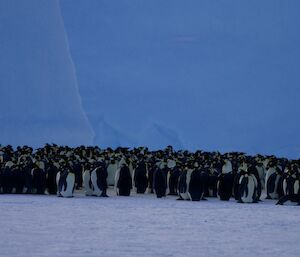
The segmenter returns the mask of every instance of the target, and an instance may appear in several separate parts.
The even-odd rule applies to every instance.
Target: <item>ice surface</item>
[[[58,0],[28,0],[24,1],[14,0],[0,0],[0,80],[1,94],[0,107],[1,111],[0,118],[0,143],[13,145],[24,144],[39,146],[47,142],[72,145],[85,144],[91,144],[93,139],[93,132],[82,108],[74,67],[70,55],[65,31]]]
[[[0,200],[0,256],[21,257],[92,257],[101,256],[105,257],[134,256],[169,256],[176,257],[189,256],[194,257],[220,256],[224,257],[241,256],[256,256],[265,257],[284,256],[295,257],[299,255],[300,212],[299,207],[287,206],[275,206],[275,202],[271,200],[266,200],[258,204],[239,204],[234,201],[224,202],[214,199],[198,202],[176,201],[174,197],[168,197],[164,199],[157,199],[152,195],[124,197],[112,196],[106,199],[91,197],[86,197],[77,194],[75,198],[70,199],[58,198],[54,196],[18,195],[1,195]]]
[[[98,117],[104,118],[106,123],[132,140],[132,144],[148,144],[151,140],[157,142],[156,134],[149,129],[157,124],[174,132],[177,136],[162,140],[161,146],[177,143],[173,140],[177,137],[184,148],[193,149],[219,150],[223,151],[240,150],[252,153],[271,153],[293,157],[299,157],[300,145],[299,131],[300,101],[300,15],[300,4],[299,0],[283,1],[279,0],[223,1],[139,0],[122,1],[90,0],[60,0],[62,11],[69,39],[71,51],[76,68],[84,107],[97,135],[102,133],[102,127],[98,128]],[[148,137],[142,132],[150,130]],[[112,137],[110,142],[115,143],[116,139]]]

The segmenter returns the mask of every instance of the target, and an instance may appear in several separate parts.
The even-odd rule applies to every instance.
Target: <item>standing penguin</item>
[[[75,188],[75,174],[72,172],[70,170],[67,164],[63,168],[63,170],[57,173],[57,180],[58,196],[61,197],[73,197],[73,193]]]
[[[166,174],[164,169],[158,168],[157,168],[154,173],[153,176],[153,188],[155,193],[157,197],[157,198],[161,198],[166,196],[167,182]]]
[[[283,187],[284,195],[290,195],[297,194],[299,190],[299,181],[298,179],[299,175],[299,171],[297,165],[292,165],[288,170],[285,175],[285,177],[283,180]]]
[[[147,166],[144,160],[143,160],[139,162],[135,170],[134,175],[134,184],[136,189],[136,193],[140,194],[144,194],[147,188],[148,184],[147,170]]]
[[[210,197],[210,190],[209,192],[210,186],[210,167],[208,163],[205,163],[201,166],[200,167],[201,177],[203,185],[203,192],[202,200],[207,200],[203,197]]]
[[[90,168],[91,170],[90,164],[88,164],[84,167],[84,171],[82,177],[83,177],[82,180],[83,180],[84,192],[86,196],[92,196],[93,194],[94,189],[93,186],[91,179],[91,173]]]
[[[256,203],[258,198],[257,187],[258,184],[256,176],[253,174],[248,173],[250,172],[242,172],[240,177],[239,184],[239,202],[242,203]]]
[[[107,182],[108,186],[113,186],[115,182],[115,176],[118,169],[118,164],[115,158],[113,158],[108,165],[107,170],[108,175]]]
[[[130,194],[132,187],[132,180],[131,173],[128,166],[126,162],[124,162],[118,170],[117,170],[115,178],[115,186],[116,194],[120,196],[130,196]]]
[[[149,163],[147,178],[148,176],[148,193],[152,194],[154,193],[153,186],[153,179],[154,173],[156,169],[156,167],[154,163]]]
[[[259,160],[257,163],[256,168],[258,172],[260,180],[260,185],[261,183],[262,191],[265,187],[265,180],[266,174],[265,169],[263,165],[262,161]]]
[[[39,194],[44,194],[46,189],[46,173],[41,167],[41,165],[37,165],[40,163],[36,163],[35,167],[33,168],[31,172],[32,178],[32,186],[33,188],[32,193]]]
[[[234,178],[233,193],[235,200],[240,201],[240,179],[242,175],[246,174],[246,173],[248,169],[248,164],[247,164],[245,159],[243,158],[242,158],[238,168],[235,174],[234,173]]]
[[[265,186],[267,195],[267,199],[278,199],[279,197],[279,193],[278,191],[279,187],[279,183],[281,179],[281,175],[278,168],[274,162],[272,161],[270,162],[269,163],[269,167],[267,170],[265,182],[266,184]]]
[[[190,179],[188,186],[188,193],[190,200],[195,201],[199,201],[202,199],[204,192],[204,184],[203,177],[200,170],[196,169],[191,172]]]
[[[186,166],[184,170],[185,171],[182,171],[179,177],[178,187],[179,199],[177,200],[191,200],[191,197],[189,193],[189,188],[191,177],[192,171],[193,173],[192,165],[188,164],[187,168]]]
[[[261,201],[260,200],[260,199],[262,191],[262,187],[260,178],[259,173],[256,167],[257,167],[257,164],[255,160],[252,160],[250,163],[248,170],[247,170],[250,176],[255,176],[254,181],[256,185],[256,198],[255,202]]]
[[[180,174],[180,170],[178,166],[176,165],[175,167],[169,170],[167,178],[169,193],[169,195],[178,195],[178,190],[177,192],[178,186],[178,182]]]
[[[59,165],[56,163],[52,163],[54,162],[50,161],[47,169],[46,176],[46,186],[49,194],[56,194],[57,192],[56,178],[58,171]]]
[[[82,165],[83,166],[78,159],[74,158],[73,163],[73,171],[75,175],[75,185],[77,190],[80,190],[78,189],[82,188],[83,182],[82,169],[83,169]]]
[[[23,172],[23,165],[21,164],[17,165],[14,165],[16,166],[12,167],[11,171],[13,175],[13,186],[14,190],[13,191],[17,194],[19,194],[23,193],[24,186],[25,176]]]
[[[221,199],[219,200],[228,201],[232,195],[234,179],[232,171],[232,165],[230,160],[227,159],[226,158],[222,167],[222,173],[219,175],[218,180],[217,189],[218,187],[218,197]]]
[[[94,190],[93,195],[98,196],[104,197],[108,197],[106,191],[107,193],[107,176],[108,176],[106,167],[105,163],[98,163],[96,168],[92,171],[91,176],[91,180]]]
[[[217,187],[218,177],[219,173],[218,173],[214,163],[211,163],[211,166],[207,169],[209,169],[208,177],[209,175],[208,182],[208,194],[207,196],[213,197],[217,197]]]
[[[12,161],[8,161],[5,165],[5,166],[2,170],[2,186],[3,192],[4,194],[8,194],[12,193],[13,187],[13,175],[11,171],[12,167],[13,169],[14,163]]]

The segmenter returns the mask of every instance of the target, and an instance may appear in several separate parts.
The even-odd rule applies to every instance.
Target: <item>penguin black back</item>
[[[98,188],[102,191],[101,197],[102,196],[106,197],[107,195],[106,193],[108,185],[107,184],[107,179],[108,175],[106,167],[104,163],[103,163],[96,169],[97,179],[97,184]]]
[[[46,185],[46,173],[41,169],[37,167],[35,167],[32,171],[32,178],[33,188],[35,189],[35,193],[38,194],[43,194],[45,193]]]
[[[136,189],[138,194],[142,194],[145,193],[146,190],[148,185],[147,171],[146,164],[144,161],[141,161],[138,165],[135,170],[134,177],[134,181]]]
[[[49,194],[55,194],[57,193],[57,189],[56,178],[58,171],[57,167],[50,163],[47,169],[47,176],[46,183],[47,189]]]
[[[123,165],[125,166],[121,167],[120,172],[119,178],[117,182],[117,187],[119,191],[119,195],[122,196],[129,196],[132,188],[132,179],[130,171],[127,165]]]
[[[194,170],[191,174],[189,185],[189,191],[190,197],[192,201],[200,201],[203,195],[204,191],[203,183],[203,179],[200,171],[198,170]]]
[[[187,175],[185,171],[181,171],[179,178],[178,185],[178,193],[181,194],[186,193],[187,189],[187,185],[186,180]]]
[[[59,192],[66,191],[67,189],[67,177],[69,172],[67,171],[69,170],[65,170],[60,172],[60,177],[58,183],[58,190]]]
[[[228,173],[226,174],[220,174],[218,178],[218,194],[220,198],[220,200],[227,201],[229,200],[232,195],[233,185],[234,180],[233,175],[232,173]]]
[[[176,165],[171,171],[170,169],[169,182],[168,180],[169,190],[169,195],[178,195],[177,188],[178,190],[178,182],[180,174],[180,171],[178,167]]]
[[[159,168],[157,168],[154,173],[153,182],[153,187],[158,198],[164,197],[166,194],[167,183],[165,171]]]
[[[3,192],[4,194],[8,194],[12,193],[13,185],[13,177],[10,166],[9,168],[7,165],[3,170],[2,175],[2,184]]]

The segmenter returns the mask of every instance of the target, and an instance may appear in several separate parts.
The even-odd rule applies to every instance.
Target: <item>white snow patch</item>
[[[77,257],[112,256],[206,256],[271,256],[298,256],[300,248],[298,237],[300,230],[300,216],[299,207],[285,206],[275,206],[275,201],[265,200],[258,204],[239,204],[234,201],[224,202],[214,199],[199,202],[175,201],[176,197],[168,197],[164,199],[157,199],[152,195],[134,195],[130,197],[117,197],[109,190],[110,198],[84,197],[82,193],[76,193],[76,197],[70,199],[58,198],[54,196],[16,195],[0,195],[0,210],[1,214],[0,225],[0,256],[20,257],[49,256]]]

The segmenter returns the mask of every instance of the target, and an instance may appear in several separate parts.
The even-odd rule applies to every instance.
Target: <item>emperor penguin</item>
[[[263,163],[260,161],[258,161],[256,167],[257,170],[259,175],[261,187],[262,187],[262,191],[265,187],[265,179],[266,173]]]
[[[107,180],[108,187],[109,186],[114,186],[115,180],[115,176],[118,169],[118,164],[115,158],[113,158],[108,165],[107,170],[108,175]]]
[[[91,168],[88,164],[84,169],[84,171],[82,175],[83,184],[84,188],[84,192],[86,196],[92,196],[94,191],[93,185],[91,179]]]
[[[151,194],[155,193],[154,192],[153,185],[153,176],[156,169],[156,167],[155,163],[149,163],[148,170],[148,175],[147,173],[148,181],[148,187],[147,192]]]
[[[241,162],[235,175],[234,176],[233,194],[235,199],[235,200],[240,201],[240,184],[239,184],[241,176],[245,174],[247,174],[246,173],[248,169],[248,164],[247,164],[245,159],[242,159],[242,162]]]
[[[148,184],[148,176],[147,178],[148,170],[147,165],[144,160],[141,160],[135,169],[134,174],[134,185],[136,189],[136,193],[139,194],[144,194],[147,188]]]
[[[299,191],[299,179],[300,175],[298,167],[294,163],[289,170],[286,172],[285,177],[283,181],[283,187],[284,195],[290,195],[297,194]]]
[[[130,196],[131,191],[132,187],[132,179],[130,170],[126,162],[124,162],[120,165],[122,166],[117,170],[115,178],[115,190],[117,195],[122,196]]]
[[[21,163],[12,167],[11,172],[12,172],[13,180],[13,190],[16,194],[20,194],[23,193],[24,186],[25,182],[25,174],[23,172],[22,167],[23,167],[22,163]]]
[[[233,172],[232,168],[232,164],[230,160],[229,159],[225,159],[222,167],[222,171],[218,178],[217,189],[218,187],[218,195],[219,199],[224,201],[228,201],[232,195],[234,180]]]
[[[178,194],[178,182],[180,174],[180,170],[178,166],[176,164],[175,166],[171,168],[167,167],[169,168],[167,179],[168,188],[169,192],[168,194],[177,196]]]
[[[57,180],[58,196],[61,197],[66,197],[68,198],[73,197],[73,193],[75,188],[75,174],[72,172],[66,167],[63,169],[64,170],[57,173]]]
[[[250,173],[246,171],[245,173],[243,172],[240,177],[239,182],[239,202],[242,203],[256,203],[258,198],[257,187],[258,184],[257,179],[255,175]]]
[[[277,205],[282,205],[288,201],[294,202],[299,204],[297,205],[300,206],[300,192],[299,194],[287,195],[281,197],[276,204]]]
[[[209,171],[208,190],[208,196],[213,197],[217,197],[217,189],[218,175],[219,175],[216,169],[215,168],[213,163],[212,162],[209,168],[208,167]]]
[[[96,168],[92,171],[91,176],[91,181],[94,189],[93,194],[95,196],[108,197],[107,194],[107,176],[108,176],[106,167],[105,163],[98,163]]]
[[[203,177],[200,170],[196,168],[196,169],[193,170],[190,175],[190,178],[188,186],[188,195],[190,200],[193,201],[199,201],[203,198],[204,192],[204,184]]]
[[[191,200],[191,196],[189,193],[189,188],[191,177],[191,173],[192,175],[193,170],[190,166],[186,166],[188,167],[185,167],[184,171],[182,171],[179,177],[178,188],[179,199],[177,200]]]
[[[157,198],[161,198],[166,196],[167,184],[167,180],[165,172],[162,169],[158,168],[154,171],[153,178],[153,185],[154,193],[156,194]]]
[[[4,194],[8,194],[12,193],[13,187],[13,176],[11,170],[15,164],[11,161],[8,161],[5,165],[5,166],[2,171],[2,189]]]
[[[36,163],[34,168],[33,168],[31,172],[32,180],[32,186],[33,188],[32,193],[39,194],[44,194],[46,189],[46,172],[41,168],[43,167],[41,164],[42,162],[38,163]]]
[[[276,165],[275,163],[271,162],[269,163],[269,167],[267,170],[265,182],[265,187],[267,195],[267,199],[278,199],[279,197],[279,193],[278,191],[279,187],[279,183],[281,179],[281,175],[279,169]]]
[[[58,171],[59,167],[58,163],[53,163],[55,162],[50,161],[48,165],[48,167],[46,173],[46,185],[48,193],[49,194],[55,194],[57,193],[57,189],[56,178]]]

